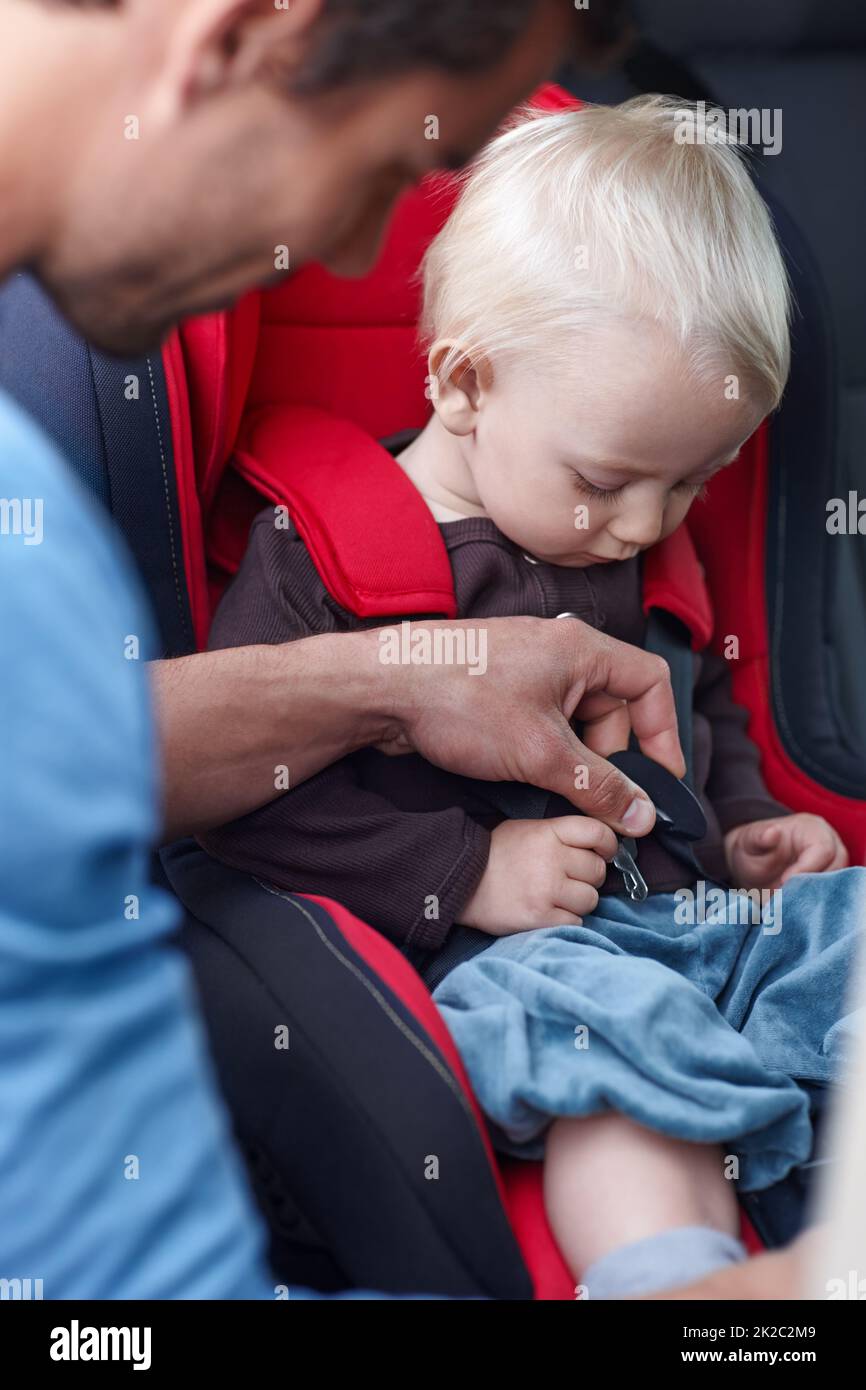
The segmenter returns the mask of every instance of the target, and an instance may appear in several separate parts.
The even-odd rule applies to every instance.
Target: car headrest
[[[812,0],[763,0],[759,6],[752,0],[727,0],[724,5],[696,5],[693,0],[635,0],[634,11],[637,28],[670,53],[682,56],[695,52],[729,48],[752,53],[756,50],[783,52],[805,47],[848,47],[866,43],[866,9],[861,0],[837,0],[832,4],[822,4]]]

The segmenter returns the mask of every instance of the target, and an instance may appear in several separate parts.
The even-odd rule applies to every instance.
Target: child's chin
[[[601,561],[593,557],[581,554],[582,555],[566,555],[544,559],[544,563],[566,568],[587,568],[598,564],[611,563],[610,561]]]
[[[590,553],[582,553],[570,561],[561,562],[575,567],[588,567],[596,565],[604,565],[614,563],[613,559],[610,558],[600,557]]]

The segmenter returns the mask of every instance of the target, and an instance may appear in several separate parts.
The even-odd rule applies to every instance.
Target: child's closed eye
[[[583,495],[596,500],[612,501],[619,497],[625,489],[625,484],[613,489],[604,489],[600,488],[586,479],[576,471],[573,476],[575,486]]]
[[[624,492],[627,484],[622,484],[615,488],[603,489],[592,483],[576,471],[573,476],[575,486],[579,492],[590,499],[612,502],[618,499]],[[672,491],[684,492],[699,500],[705,499],[707,492],[707,481],[691,482],[684,480],[674,485]]]

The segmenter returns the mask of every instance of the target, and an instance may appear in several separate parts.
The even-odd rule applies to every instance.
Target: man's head
[[[396,196],[431,168],[464,161],[491,135],[504,114],[547,74],[581,25],[569,0],[441,0],[421,6],[410,0],[48,0],[0,0],[0,68],[6,114],[0,122],[0,183],[20,200],[17,247],[76,326],[100,344],[126,351],[153,343],[179,317],[228,303],[242,291],[312,259],[323,259],[339,272],[356,273],[369,267]]]
[[[428,251],[425,266],[425,326],[436,407],[427,458],[439,458],[441,494],[490,515],[505,534],[537,557],[573,566],[629,558],[674,531],[713,474],[735,457],[741,445],[780,400],[789,369],[789,286],[769,215],[736,149],[716,127],[710,143],[698,112],[659,97],[524,120],[492,143],[470,175],[451,219]]]

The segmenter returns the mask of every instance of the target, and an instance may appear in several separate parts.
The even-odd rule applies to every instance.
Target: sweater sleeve
[[[762,777],[759,750],[747,734],[748,712],[734,702],[727,662],[715,653],[705,652],[702,657],[702,668],[695,690],[695,711],[709,721],[712,734],[712,749],[709,773],[705,793],[717,817],[723,833],[750,821],[791,814],[789,810],[770,795]]]
[[[400,945],[433,949],[440,946],[485,869],[489,852],[489,833],[458,807],[420,814],[397,809],[380,793],[361,786],[356,760],[348,756],[255,812],[199,837],[204,848],[222,862],[292,891],[321,893],[333,898]],[[350,627],[351,621],[328,596],[301,540],[293,533],[275,529],[273,510],[257,517],[243,566],[216,613],[210,642],[211,648],[284,642]]]

